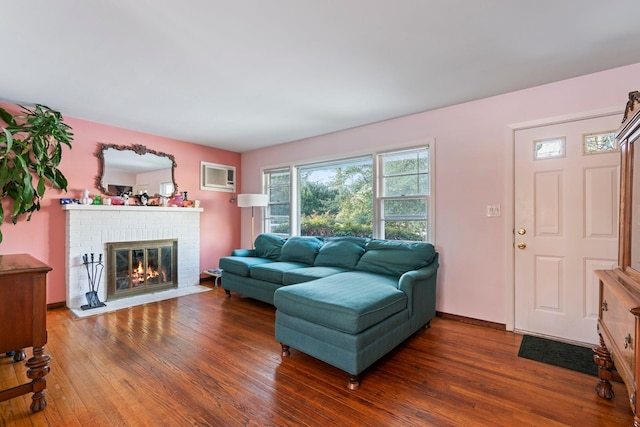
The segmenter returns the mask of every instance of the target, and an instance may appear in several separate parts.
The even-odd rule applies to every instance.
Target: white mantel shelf
[[[96,211],[100,210],[111,211],[143,211],[148,213],[155,212],[203,212],[203,208],[183,207],[164,207],[158,206],[116,205],[94,205],[90,204],[86,205],[78,204],[65,204],[61,205],[63,210],[73,211],[80,210],[87,210]]]

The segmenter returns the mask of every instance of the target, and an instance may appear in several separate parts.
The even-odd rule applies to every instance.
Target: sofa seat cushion
[[[289,315],[336,330],[351,334],[356,334],[368,328],[401,311],[405,310],[408,319],[407,296],[397,288],[397,279],[391,277],[362,272],[346,272],[330,276],[310,282],[282,287],[276,290],[274,294],[274,304],[277,309]]]
[[[300,268],[283,272],[282,284],[287,285],[302,283],[340,273],[347,271],[347,269],[336,267],[308,267],[304,268]]]
[[[309,266],[305,264],[293,262],[272,262],[254,266],[250,271],[250,276],[253,278],[273,283],[279,284],[283,284],[283,273],[290,270],[298,269]]]
[[[223,271],[232,273],[244,277],[249,277],[250,270],[255,266],[274,262],[264,258],[237,256],[228,256],[220,259],[219,264],[220,267]]]

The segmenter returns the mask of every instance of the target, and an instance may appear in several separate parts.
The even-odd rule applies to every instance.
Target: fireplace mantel
[[[199,284],[200,276],[200,215],[204,208],[142,206],[65,204],[61,206],[66,215],[66,239],[65,246],[67,294],[66,299],[67,306],[75,309],[86,303],[85,294],[88,290],[87,275],[82,260],[82,254],[102,254],[106,257],[106,244],[113,242],[124,242],[166,239],[178,239],[178,289]],[[99,286],[98,296],[101,301],[107,301],[106,294],[105,278],[103,273]]]
[[[197,212],[203,212],[203,208],[183,207],[185,208],[177,207],[145,206],[131,205],[126,206],[124,205],[94,205],[90,204],[86,205],[78,204],[64,204],[61,209],[69,211],[71,210],[76,211],[80,210],[101,211],[139,211],[162,212],[180,212],[184,211]]]

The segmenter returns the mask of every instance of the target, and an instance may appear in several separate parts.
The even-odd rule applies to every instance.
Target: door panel
[[[515,330],[560,338],[566,340],[597,344],[597,325],[598,282],[593,271],[597,269],[613,268],[617,263],[617,244],[619,176],[620,153],[616,151],[597,154],[584,154],[583,141],[586,134],[614,132],[620,122],[619,114],[515,131],[515,239],[514,243],[515,277]],[[536,158],[535,154],[542,141],[564,141],[564,147],[556,157]]]

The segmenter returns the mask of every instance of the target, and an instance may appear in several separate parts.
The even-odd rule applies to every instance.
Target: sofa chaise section
[[[438,255],[430,244],[409,244],[398,242],[373,241],[366,245],[372,256],[363,256],[355,271],[341,273],[299,285],[280,288],[275,292],[274,303],[277,309],[276,314],[275,336],[282,346],[282,356],[288,356],[291,347],[324,361],[348,373],[348,387],[356,390],[359,386],[359,374],[422,327],[428,326],[435,313],[436,280],[438,265]]]

